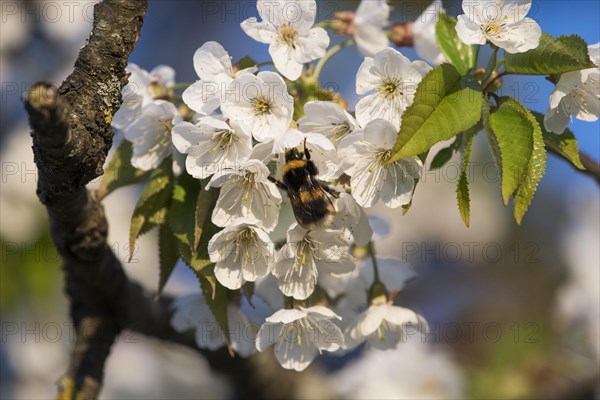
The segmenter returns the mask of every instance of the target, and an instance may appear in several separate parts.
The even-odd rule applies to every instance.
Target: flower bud
[[[412,47],[414,44],[413,22],[409,22],[405,24],[397,23],[392,26],[388,34],[390,41],[394,43],[398,47]]]
[[[352,35],[354,32],[354,18],[355,16],[353,11],[343,11],[335,13],[335,19],[330,22],[330,26],[333,31],[339,35]]]
[[[377,305],[386,304],[388,300],[388,293],[385,286],[380,282],[376,280],[370,288],[368,293],[369,299],[371,305]]]
[[[157,82],[152,82],[148,87],[147,89],[152,98],[156,100],[170,100],[171,94],[172,94],[170,90],[165,86],[160,84]]]

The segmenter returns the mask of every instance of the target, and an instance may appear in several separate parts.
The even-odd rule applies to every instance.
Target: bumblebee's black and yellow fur
[[[338,193],[316,178],[318,170],[315,164],[311,159],[310,153],[306,147],[306,143],[304,143],[304,150],[300,151],[296,148],[289,149],[285,154],[285,163],[283,169],[283,183],[273,178],[269,178],[280,188],[287,192],[295,217],[299,224],[306,229],[312,229],[316,227],[325,227],[330,224],[336,212],[335,208],[326,193],[327,192],[337,198]]]

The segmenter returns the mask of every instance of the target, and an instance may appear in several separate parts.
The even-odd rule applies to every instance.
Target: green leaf
[[[202,243],[201,254],[206,254],[208,257],[208,253],[203,253],[204,248],[207,247],[209,241],[213,234],[220,230],[211,221],[210,217],[216,203],[218,195],[218,191],[214,189],[207,191],[202,189],[197,199],[195,214],[194,239],[192,250],[195,254],[204,236],[204,242]]]
[[[191,248],[187,245],[178,240],[176,240],[177,249],[180,256],[187,266],[191,268],[194,272],[198,273],[206,269],[210,269],[209,266],[214,265],[209,258],[203,255],[198,254],[192,254]]]
[[[158,295],[161,294],[176,264],[179,257],[177,249],[177,243],[167,223],[159,226],[159,262],[160,260],[159,271]]]
[[[174,188],[171,209],[170,207],[168,222],[176,238],[185,244],[191,249],[193,245],[194,241],[195,218],[196,204],[201,190],[202,190],[200,181],[192,177],[186,173],[182,174]]]
[[[412,191],[411,198],[408,204],[406,204],[402,205],[402,214],[403,216],[406,215],[412,206],[413,202],[414,194],[416,190],[419,180],[417,179],[415,179],[415,183]]]
[[[441,149],[434,157],[429,168],[433,170],[441,168],[448,162],[450,161],[454,153],[454,148],[451,144],[451,146]]]
[[[525,113],[533,129],[533,152],[523,181],[514,196],[515,202],[514,216],[519,225],[530,204],[537,189],[538,184],[545,173],[547,156],[546,152],[541,128],[534,116],[529,111],[525,109]]]
[[[257,66],[257,62],[249,56],[245,56],[235,63],[235,64],[238,68],[240,70]]]
[[[537,75],[546,75],[559,74],[571,71],[596,67],[589,58],[586,42],[580,37],[576,35],[562,36],[555,38],[547,34],[543,33],[540,39],[540,45],[535,49],[522,53],[516,53],[514,54],[506,53],[504,63],[507,73]]]
[[[252,298],[254,294],[255,288],[255,282],[245,282],[242,286],[240,290],[241,294],[245,297],[249,304],[254,308],[254,305],[252,301]]]
[[[442,64],[432,69],[423,79],[417,89],[413,104],[407,108],[402,117],[402,125],[396,142],[392,151],[392,156],[388,162],[417,155],[425,152],[434,144],[440,141],[449,139],[470,128],[478,122],[481,117],[482,99],[482,93],[474,89],[467,82],[462,80],[460,73],[451,64]]]
[[[465,140],[463,140],[463,145],[462,152],[463,154],[461,171],[457,187],[457,199],[459,211],[462,219],[466,226],[469,227],[470,221],[470,195],[469,190],[468,167],[469,166],[473,142],[475,135],[480,127],[476,127],[465,133]]]
[[[568,160],[577,168],[584,171],[586,169],[581,162],[579,153],[578,142],[571,130],[567,129],[561,134],[556,134],[547,131],[544,127],[544,115],[538,112],[530,111],[535,117],[542,130],[544,141],[546,146],[552,149],[560,154]]]
[[[199,181],[184,173],[173,191],[173,197],[168,219],[169,225],[174,235],[177,239],[177,247],[180,255],[187,265],[197,272],[211,264],[208,252],[208,243],[212,236],[221,229],[217,227],[211,222],[210,217],[217,199],[218,190],[205,191],[203,188],[207,182]]]
[[[486,97],[482,108],[482,115],[483,125],[485,129],[486,135],[488,139],[488,143],[494,160],[499,171],[503,170],[502,169],[502,165],[500,151],[497,140],[491,129],[489,121],[490,119],[490,108],[491,106],[488,99]]]
[[[231,356],[234,355],[229,334],[228,312],[227,308],[228,300],[227,294],[228,290],[219,284],[213,274],[199,274],[200,285],[204,295],[205,300],[226,338],[228,350]]]
[[[483,82],[487,81],[492,75],[496,69],[497,63],[497,56],[499,48],[498,47],[493,45],[492,47],[493,47],[492,53],[489,59],[483,76],[482,81]]]
[[[150,175],[150,171],[145,171],[135,168],[131,163],[131,159],[133,151],[131,142],[124,140],[116,150],[104,172],[97,194],[98,199],[101,200],[118,188],[125,186],[139,183],[145,181]]]
[[[438,169],[444,166],[448,162],[450,161],[456,151],[462,149],[466,143],[465,140],[466,140],[465,136],[468,132],[464,132],[458,135],[457,135],[455,140],[447,147],[440,150],[434,157],[430,165],[430,169]],[[481,127],[479,124],[474,127],[475,133],[481,129]],[[422,160],[425,165],[425,160],[424,162],[422,158]]]
[[[145,233],[155,226],[165,223],[171,198],[173,183],[172,163],[169,158],[151,173],[150,180],[144,189],[135,207],[131,221],[129,237],[129,251],[131,259],[135,249],[135,241],[141,234]]]
[[[505,206],[508,203],[509,199],[519,186],[526,172],[533,149],[533,132],[534,128],[527,116],[527,110],[515,99],[504,97],[501,101],[500,105],[497,110],[492,113],[489,120],[491,129],[499,147],[502,165],[502,194]]]
[[[467,45],[459,39],[455,28],[457,21],[453,18],[442,12],[438,14],[438,21],[435,28],[435,34],[437,43],[441,51],[447,60],[463,75],[467,73],[470,68],[474,67],[475,61],[475,51],[473,46]]]

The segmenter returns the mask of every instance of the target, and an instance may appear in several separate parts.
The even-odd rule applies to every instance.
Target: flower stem
[[[274,65],[273,61],[267,61],[263,62],[256,64],[257,69],[258,68],[269,65]]]
[[[319,27],[325,29],[327,29],[331,27],[331,21],[327,20],[323,21],[321,21],[315,24],[314,24],[312,28]]]
[[[374,275],[373,284],[378,283],[380,283],[380,278],[377,260],[376,257],[373,241],[370,241],[367,246],[368,253],[370,256],[372,261],[373,267],[373,273]]]
[[[373,265],[373,282],[369,288],[367,293],[368,297],[369,304],[374,305],[378,305],[387,303],[390,299],[389,294],[384,283],[381,280],[377,261],[373,241],[370,241],[367,247],[368,252],[371,257]]]
[[[495,46],[493,46],[493,51],[488,62],[484,76],[482,80],[482,81],[486,81],[492,74],[496,67],[497,55],[499,48]]]
[[[189,87],[193,83],[184,82],[180,82],[182,83],[176,83],[168,87],[168,89],[174,90],[179,89],[185,89]]]
[[[494,77],[487,82],[484,86],[482,91],[485,92],[487,92],[489,87],[493,84],[492,83],[504,76],[508,74],[508,72],[506,71],[501,71]]]
[[[475,48],[475,57],[474,62],[472,66],[473,69],[476,69],[477,67],[479,56],[481,45],[476,45]]]
[[[328,50],[326,54],[319,60],[315,68],[313,75],[316,80],[318,80],[321,72],[323,68],[330,58],[337,53],[345,48],[354,44],[354,38],[350,38],[339,43]]]

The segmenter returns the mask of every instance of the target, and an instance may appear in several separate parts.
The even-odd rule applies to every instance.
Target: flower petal
[[[487,40],[483,34],[480,26],[465,15],[459,15],[455,28],[458,36],[460,40],[467,44],[472,45],[477,44],[482,45],[486,44]]]
[[[266,322],[271,323],[279,323],[288,324],[299,319],[306,317],[308,313],[304,310],[294,309],[283,309],[276,311],[272,316],[265,318]]]
[[[297,61],[293,48],[284,42],[277,41],[270,44],[269,51],[275,66],[280,73],[288,79],[293,81],[299,78],[302,72],[303,67],[303,63]]]
[[[415,183],[414,178],[408,174],[400,164],[394,163],[386,167],[387,171],[386,178],[382,186],[380,196],[383,203],[390,208],[396,208],[409,203],[412,197],[412,193]]]
[[[493,37],[489,39],[497,46],[502,48],[509,53],[522,53],[535,48],[539,46],[540,39],[542,32],[541,28],[532,18],[526,18],[522,21],[511,25],[505,28],[502,35],[500,35],[496,38]]]
[[[322,28],[316,28],[310,29],[308,36],[299,36],[296,41],[296,48],[294,53],[296,62],[304,64],[320,58],[324,56],[326,52],[326,48],[329,47],[330,39],[326,31]]]
[[[298,371],[302,371],[310,365],[316,356],[318,349],[308,337],[308,335],[304,330],[300,330],[298,336],[284,339],[282,338],[280,342],[275,345],[275,357],[282,367],[286,369],[292,369]]]
[[[262,325],[257,335],[256,342],[256,349],[261,352],[278,342],[279,337],[283,324],[278,322],[276,323],[271,323],[267,322]]]
[[[406,324],[414,324],[419,325],[422,321],[420,317],[414,311],[407,308],[391,305],[385,305],[387,309],[387,312],[384,318],[387,321],[393,324],[398,326],[402,326]]]
[[[201,81],[197,81],[184,90],[182,97],[184,103],[192,110],[201,114],[208,115],[212,113],[220,106],[222,100],[219,84],[214,82],[208,83]]]
[[[356,76],[356,93],[360,95],[364,94],[370,91],[375,89],[381,85],[381,77],[374,72],[375,65],[374,63],[374,59],[370,57],[366,57],[362,64],[360,66]]]
[[[247,19],[240,24],[241,27],[247,35],[257,41],[265,44],[269,44],[275,42],[277,37],[277,34],[272,24],[266,21],[258,22],[256,18],[252,17]]]
[[[214,82],[216,76],[224,73],[228,73],[232,75],[232,67],[230,55],[227,52],[222,45],[214,41],[208,41],[199,48],[196,51],[193,57],[193,62],[195,70],[200,79],[209,82]]]

